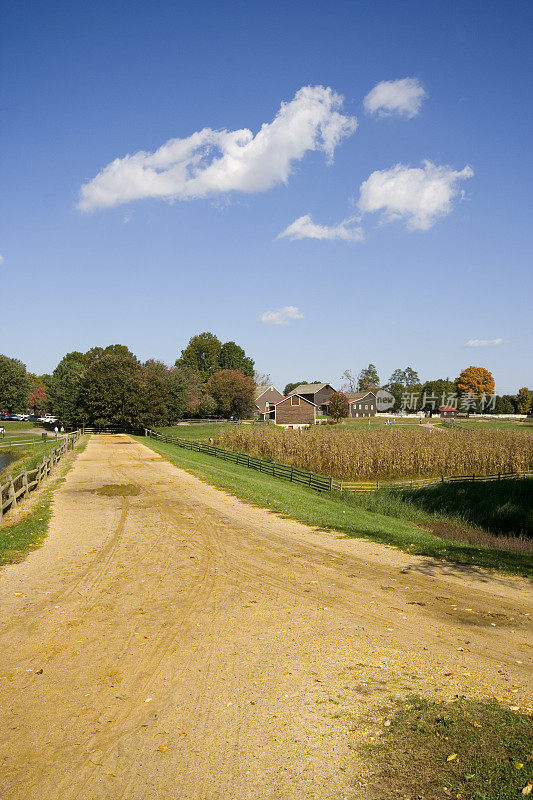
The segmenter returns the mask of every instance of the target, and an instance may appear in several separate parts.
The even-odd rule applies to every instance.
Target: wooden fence
[[[246,453],[228,450],[212,445],[157,433],[145,428],[145,436],[165,442],[175,444],[186,449],[207,454],[277,477],[321,491],[348,491],[358,493],[365,493],[377,490],[381,488],[411,488],[433,485],[443,482],[486,481],[533,476],[533,472],[511,473],[501,473],[490,475],[443,476],[399,481],[380,481],[352,482],[301,470],[295,467],[261,459]]]
[[[75,442],[81,437],[81,431],[77,431],[64,437],[60,445],[49,452],[44,457],[42,462],[34,469],[29,471],[23,468],[20,474],[14,478],[8,476],[6,481],[0,484],[0,522],[3,516],[7,513],[39,486],[50,474],[56,465],[69,450],[73,449]]]

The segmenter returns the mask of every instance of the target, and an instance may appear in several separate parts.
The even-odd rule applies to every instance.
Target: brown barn
[[[316,405],[300,395],[292,394],[275,403],[270,415],[276,425],[295,429],[315,424],[316,418]]]
[[[256,388],[255,401],[254,416],[261,418],[260,417],[270,410],[270,407],[284,397],[274,386],[260,386]]]
[[[315,384],[302,384],[293,389],[290,395],[299,395],[318,407],[318,413],[326,413],[327,409],[326,405],[332,394],[336,391],[329,383],[317,383]]]

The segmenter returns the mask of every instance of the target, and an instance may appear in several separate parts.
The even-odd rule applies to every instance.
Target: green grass
[[[34,422],[24,421],[7,421],[0,421],[0,427],[4,427],[8,431],[12,431],[31,430],[34,426]]]
[[[439,514],[464,521],[469,524],[479,526],[489,531],[500,534],[522,535],[533,538],[533,478],[516,478],[501,481],[441,483],[425,487],[389,491],[394,496],[398,496],[403,502],[407,501],[417,507],[433,514]]]
[[[157,432],[163,434],[185,439],[193,440],[203,442],[208,442],[209,438],[214,438],[224,429],[228,427],[232,423],[214,423],[196,423],[175,425],[170,427],[158,428]]]
[[[362,538],[394,546],[409,553],[466,565],[482,566],[517,575],[533,576],[533,554],[515,552],[492,547],[474,546],[468,543],[440,538],[416,526],[415,521],[428,520],[428,513],[410,504],[403,504],[398,498],[386,498],[373,507],[363,505],[373,502],[366,496],[361,497],[345,493],[321,493],[200,453],[192,452],[173,445],[141,437],[134,437],[178,466],[186,469],[218,487],[224,489],[243,500],[274,511],[317,528],[335,530],[351,537]]]
[[[375,791],[380,800],[412,799],[439,800],[449,797],[465,800],[515,800],[522,795],[522,790],[533,778],[533,722],[529,716],[511,711],[495,701],[485,702],[460,698],[450,703],[429,701],[416,696],[403,703],[397,708],[390,725],[377,741],[366,746],[365,753],[372,771],[369,789]]]
[[[445,422],[443,428],[449,428],[470,430],[474,429],[479,430],[482,426],[488,430],[496,429],[510,431],[520,431],[533,434],[533,422],[528,419],[521,420],[479,419],[471,418],[467,420],[457,420],[453,422]]]
[[[24,515],[22,519],[9,524],[9,515],[4,518],[4,522],[0,529],[0,566],[22,561],[28,553],[41,545],[46,535],[51,515],[51,509],[53,494],[64,479],[74,462],[73,454],[77,456],[85,449],[89,436],[81,438],[66,458],[59,463],[56,475],[52,474],[50,481],[46,487],[37,495],[38,499],[30,512]],[[21,509],[25,509],[22,504]]]
[[[4,478],[8,475],[14,477],[20,473],[24,467],[28,470],[34,469],[43,459],[48,452],[61,444],[61,439],[57,440],[53,436],[44,440],[33,437],[23,437],[17,436],[15,441],[20,442],[27,441],[27,446],[17,446],[9,447],[9,440],[1,441],[0,450],[0,455],[10,455],[14,459],[2,470],[0,470],[0,479]]]

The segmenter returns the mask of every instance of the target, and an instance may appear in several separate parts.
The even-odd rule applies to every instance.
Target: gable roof
[[[358,392],[346,394],[349,403],[355,402],[361,400],[371,394],[376,400],[376,394],[371,390],[367,390],[369,391]],[[324,405],[329,405],[331,401],[327,401]]]
[[[276,387],[271,385],[267,386],[263,385],[264,386],[258,386],[255,391],[254,396],[256,400],[260,398],[262,395],[271,390],[277,391],[279,395],[280,394],[282,393],[278,391]]]
[[[374,398],[376,397],[375,393],[371,390],[347,394],[347,398],[349,402],[351,402],[363,399],[364,398],[371,394]]]
[[[316,407],[316,404],[311,401],[308,400],[300,395],[296,395],[294,394],[296,393],[292,392],[291,393],[275,403],[271,404],[272,406],[276,406],[281,403],[287,400],[291,397],[293,396],[297,396],[305,402],[306,402]]]
[[[295,394],[315,394],[321,389],[329,385],[333,389],[330,383],[316,383],[314,384],[302,384],[296,387],[292,390],[288,396]]]

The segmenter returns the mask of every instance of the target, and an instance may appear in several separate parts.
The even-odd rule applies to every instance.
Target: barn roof
[[[285,401],[296,394],[295,392],[291,392],[291,393],[275,403],[271,404],[272,406],[276,406],[281,403]],[[310,404],[311,405],[316,406],[316,404],[311,401],[308,400],[300,395],[296,395],[298,396],[305,402]]]
[[[369,389],[368,391],[344,393],[347,398],[349,403],[362,399],[367,396],[371,394],[376,398],[375,392]],[[329,405],[331,401],[327,401],[324,405]]]
[[[272,385],[263,385],[256,387],[256,389],[254,395],[255,399],[257,399],[263,395],[265,393],[271,389],[278,391],[276,387]]]
[[[315,394],[321,389],[327,386],[332,386],[328,383],[316,383],[314,384],[302,384],[294,388],[290,393],[290,395],[297,394]]]

